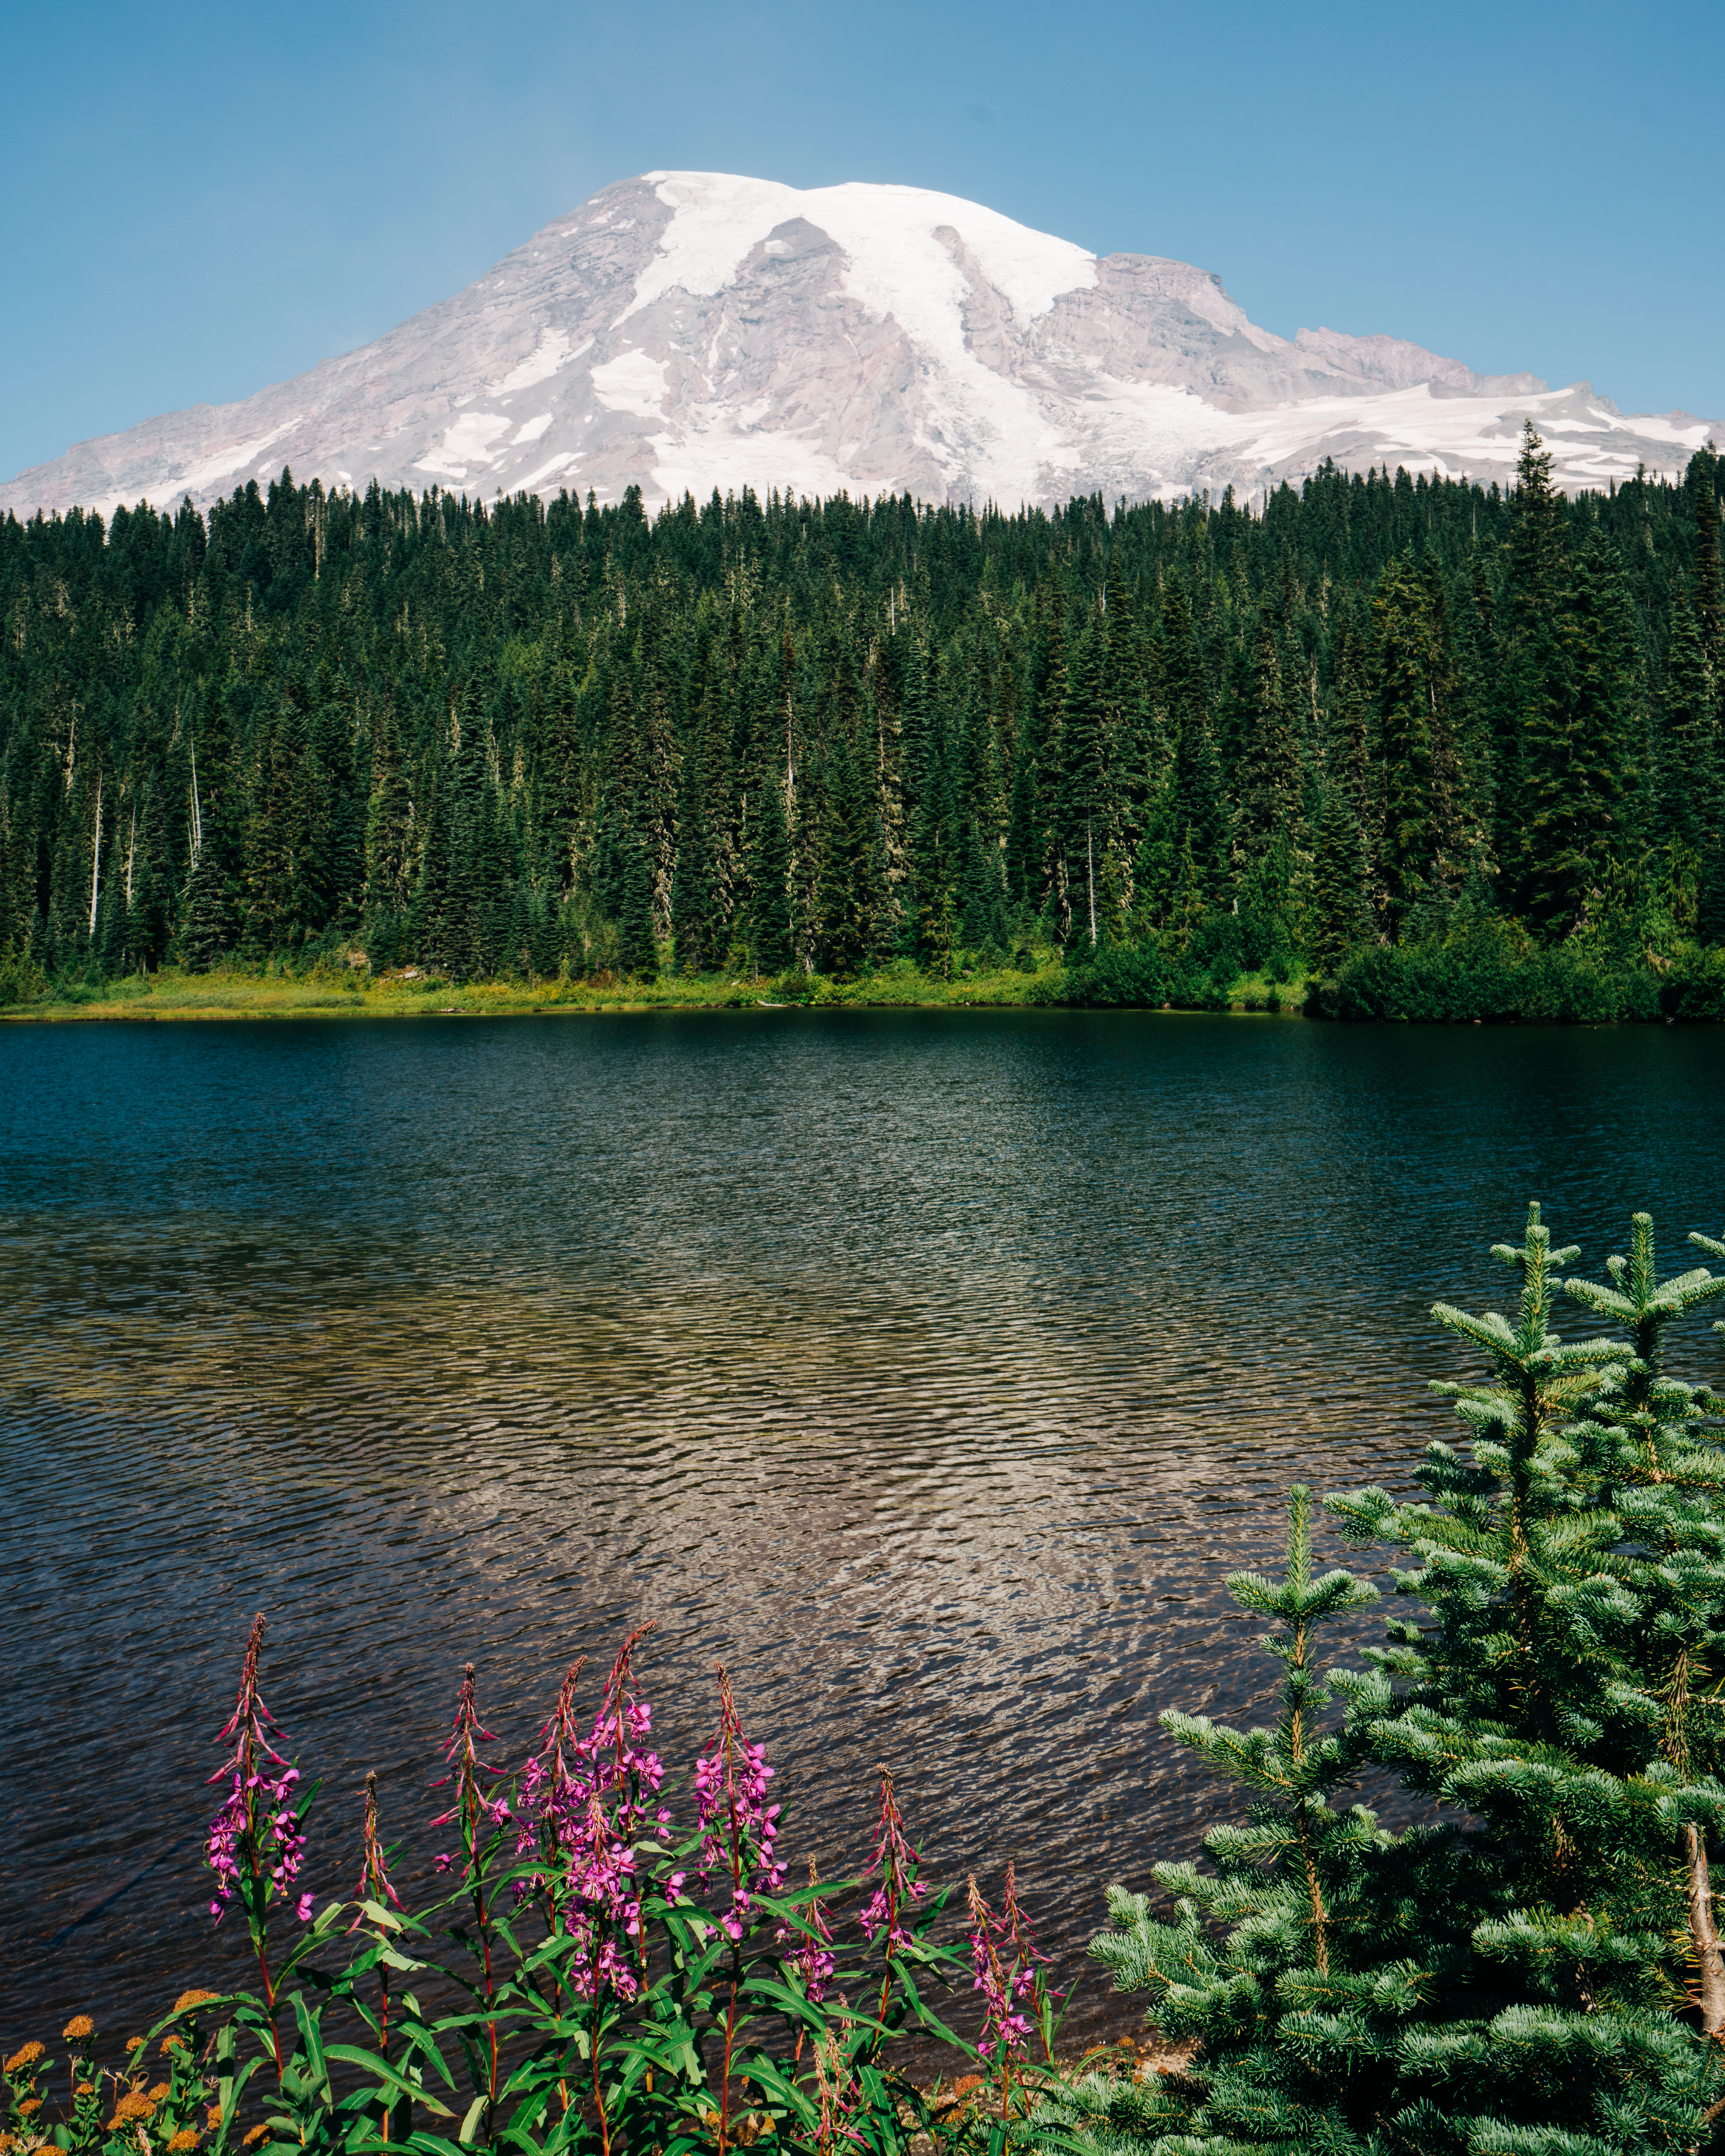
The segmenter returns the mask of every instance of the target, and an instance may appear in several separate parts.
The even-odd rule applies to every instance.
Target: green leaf
[[[424,2089],[423,2083],[414,2082],[376,2053],[346,2043],[326,2045],[325,2055],[327,2059],[357,2066],[378,2082],[442,2117],[453,2117],[454,2113]]]

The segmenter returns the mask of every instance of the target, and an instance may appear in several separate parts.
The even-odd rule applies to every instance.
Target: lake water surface
[[[487,1720],[519,1753],[577,1654],[596,1681],[625,1626],[658,1619],[643,1661],[665,1757],[680,1769],[711,1729],[716,1658],[780,1767],[790,1855],[839,1873],[865,1851],[875,1763],[890,1763],[933,1872],[957,1882],[1013,1861],[1070,1974],[1111,1878],[1143,1886],[1157,1857],[1189,1853],[1219,1800],[1155,1728],[1164,1705],[1249,1712],[1271,1674],[1220,1585],[1230,1568],[1274,1562],[1287,1483],[1401,1482],[1448,1417],[1425,1383],[1465,1367],[1425,1314],[1435,1298],[1502,1305],[1512,1283],[1485,1255],[1535,1197],[1594,1273],[1645,1204],[1675,1270],[1686,1230],[1722,1231],[1720,1035],[1714,1031],[1383,1030],[1149,1014],[787,1013],[7,1029],[0,1032],[0,1418],[5,1480],[5,1688],[0,1717],[0,2031],[8,2047],[89,2008],[112,2033],[234,1969],[239,1936],[211,1936],[198,1849],[211,1772],[251,1613],[270,1612],[265,1696],[325,1789],[307,1873],[321,1892],[351,1887],[359,1778],[380,1770],[387,1829],[429,1851],[427,1792],[464,1659],[475,1660]],[[1718,1375],[1719,1347],[1697,1327],[1680,1365]]]

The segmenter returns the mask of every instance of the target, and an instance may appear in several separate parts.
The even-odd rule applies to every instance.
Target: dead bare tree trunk
[[[1725,1954],[1714,1920],[1711,1882],[1704,1837],[1700,1828],[1692,1822],[1684,1828],[1690,1928],[1697,1969],[1697,1999],[1704,2033],[1717,2039],[1725,2035]]]
[[[103,774],[99,771],[98,785],[95,815],[95,834],[92,862],[92,891],[90,914],[90,935],[94,937],[96,927],[100,887],[100,860],[101,844]]]

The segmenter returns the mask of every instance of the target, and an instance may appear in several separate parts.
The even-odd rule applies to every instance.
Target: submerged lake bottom
[[[212,1933],[200,1842],[248,1624],[268,1612],[264,1692],[305,1773],[324,1777],[305,1874],[322,1899],[352,1887],[362,1775],[373,1768],[409,1879],[429,1861],[439,1749],[468,1658],[501,1753],[519,1759],[577,1656],[592,1701],[624,1632],[654,1618],[639,1664],[682,1819],[692,1760],[716,1721],[715,1661],[776,1765],[791,1876],[843,1876],[866,1857],[877,1768],[890,1767],[932,1879],[995,1885],[1009,1860],[1075,2001],[1073,2035],[1122,2021],[1082,1953],[1112,1880],[1142,1889],[1232,1805],[1158,1730],[1166,1706],[1250,1719],[1274,1686],[1224,1578],[1277,1562],[1287,1485],[1404,1484],[1450,1418],[1426,1385],[1466,1368],[1429,1306],[1503,1306],[1513,1283],[1486,1255],[1536,1199],[1594,1276],[1645,1206],[1674,1271],[1687,1232],[1725,1224],[1716,1132],[1724,1049],[1712,1031],[1368,1030],[1130,1013],[788,1010],[647,1014],[560,1024],[268,1022],[181,1028],[12,1028],[0,1034],[0,1422],[8,1494],[9,1676],[0,1754],[0,2028],[13,2045],[82,2010],[140,2029],[183,1987],[241,1979],[237,1922]],[[1677,1353],[1685,1373],[1718,1376],[1719,1345],[1698,1327]]]

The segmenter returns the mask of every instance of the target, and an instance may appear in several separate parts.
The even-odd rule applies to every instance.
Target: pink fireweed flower
[[[305,1831],[294,1790],[300,1774],[274,1746],[270,1737],[284,1733],[260,1697],[259,1670],[265,1619],[260,1611],[254,1618],[248,1640],[235,1708],[215,1741],[234,1748],[208,1779],[228,1783],[228,1795],[206,1830],[205,1857],[216,1878],[209,1912],[218,1924],[249,1876],[265,1898],[293,1895],[305,1922],[312,1896],[295,1887],[305,1856]]]
[[[210,1784],[236,1774],[249,1779],[257,1772],[259,1758],[285,1768],[288,1761],[270,1743],[270,1733],[284,1733],[262,1700],[259,1687],[261,1646],[266,1621],[263,1612],[255,1614],[247,1643],[234,1711],[215,1739],[219,1743],[234,1743],[234,1753],[207,1779]]]
[[[455,1787],[455,1799],[448,1810],[429,1821],[434,1827],[458,1822],[467,1874],[471,1876],[486,1828],[501,1829],[511,1819],[510,1808],[501,1795],[488,1793],[485,1778],[500,1779],[505,1770],[482,1755],[480,1747],[498,1741],[483,1725],[477,1712],[474,1665],[465,1664],[454,1722],[442,1750],[451,1771],[431,1786],[434,1788]],[[452,1869],[455,1858],[446,1864],[439,1858],[439,1870]]]
[[[784,1883],[784,1868],[774,1849],[781,1807],[766,1803],[768,1787],[776,1771],[767,1763],[764,1745],[749,1743],[741,1725],[727,1673],[721,1665],[717,1671],[721,1706],[719,1725],[709,1753],[696,1758],[695,1777],[699,1823],[705,1830],[696,1876],[705,1891],[716,1874],[729,1875],[732,1907],[720,1917],[721,1927],[733,1942],[741,1942],[757,1893],[776,1894]]]
[[[293,1889],[303,1861],[306,1839],[303,1822],[295,1808],[292,1786],[300,1779],[297,1768],[288,1768],[279,1777],[233,1775],[228,1797],[206,1830],[206,1859],[217,1878],[210,1913],[218,1923],[241,1885],[247,1865],[269,1891],[285,1897]],[[310,1902],[310,1894],[300,1894],[300,1902]]]
[[[1010,2056],[1024,2049],[1028,2031],[1024,2017],[1015,2010],[1015,1998],[1008,1971],[1003,1965],[999,1946],[1006,1928],[981,1895],[973,1874],[968,1880],[969,1939],[974,1989],[983,1994],[984,2025],[977,2048],[981,2059],[990,2060],[999,2050]]]
[[[549,1875],[557,1873],[567,1837],[572,1787],[581,1743],[575,1713],[574,1691],[585,1661],[580,1657],[567,1670],[553,1710],[538,1732],[538,1750],[529,1756],[519,1776],[516,1853],[520,1857],[538,1851],[547,1868],[523,1880],[517,1888],[518,1898],[549,1890]]]
[[[1040,1967],[1051,1959],[1035,1947],[1017,1897],[1013,1867],[1008,1866],[1003,1911],[997,1915],[980,1893],[973,1875],[968,1882],[969,1937],[974,1989],[983,1994],[985,2020],[977,2051],[985,2061],[999,2055],[1007,2060],[1027,2049],[1029,2023],[1019,2006],[1028,1999],[1040,2010],[1043,1996],[1050,1996],[1040,1977]]]
[[[353,1899],[362,1904],[368,1902],[380,1908],[393,1907],[399,1911],[403,1906],[388,1874],[386,1855],[378,1830],[376,1772],[367,1772],[365,1783],[366,1797],[362,1871],[354,1889]],[[362,1907],[348,1929],[356,1929],[365,1920]]]
[[[824,1907],[814,1890],[819,1883],[816,1865],[812,1858],[809,1862],[809,1897],[804,1917],[805,1929],[800,1929],[788,1922],[780,1923],[775,1933],[775,1943],[792,1948],[785,1958],[786,1965],[800,1977],[806,1996],[814,2005],[824,2003],[836,1967],[831,1934]]]
[[[567,1673],[556,1707],[539,1733],[539,1748],[522,1772],[516,1826],[517,1855],[539,1854],[542,1867],[527,1880],[527,1891],[545,1895],[552,1926],[572,1941],[567,1977],[577,1996],[590,1999],[606,1991],[626,2001],[638,1995],[644,1957],[638,1845],[670,1818],[656,1800],[663,1779],[663,1763],[645,1744],[652,1727],[651,1706],[634,1691],[631,1656],[651,1621],[629,1635],[614,1664],[597,1713],[585,1735],[579,1733],[572,1698],[579,1663]]]
[[[910,1843],[896,1801],[892,1772],[883,1765],[876,1768],[880,1779],[880,1808],[870,1860],[862,1876],[865,1881],[878,1871],[881,1880],[860,1913],[860,1922],[870,1942],[884,1931],[889,1952],[910,1945],[912,1937],[905,1922],[906,1905],[926,1899],[927,1888],[917,1877],[920,1854]]]

